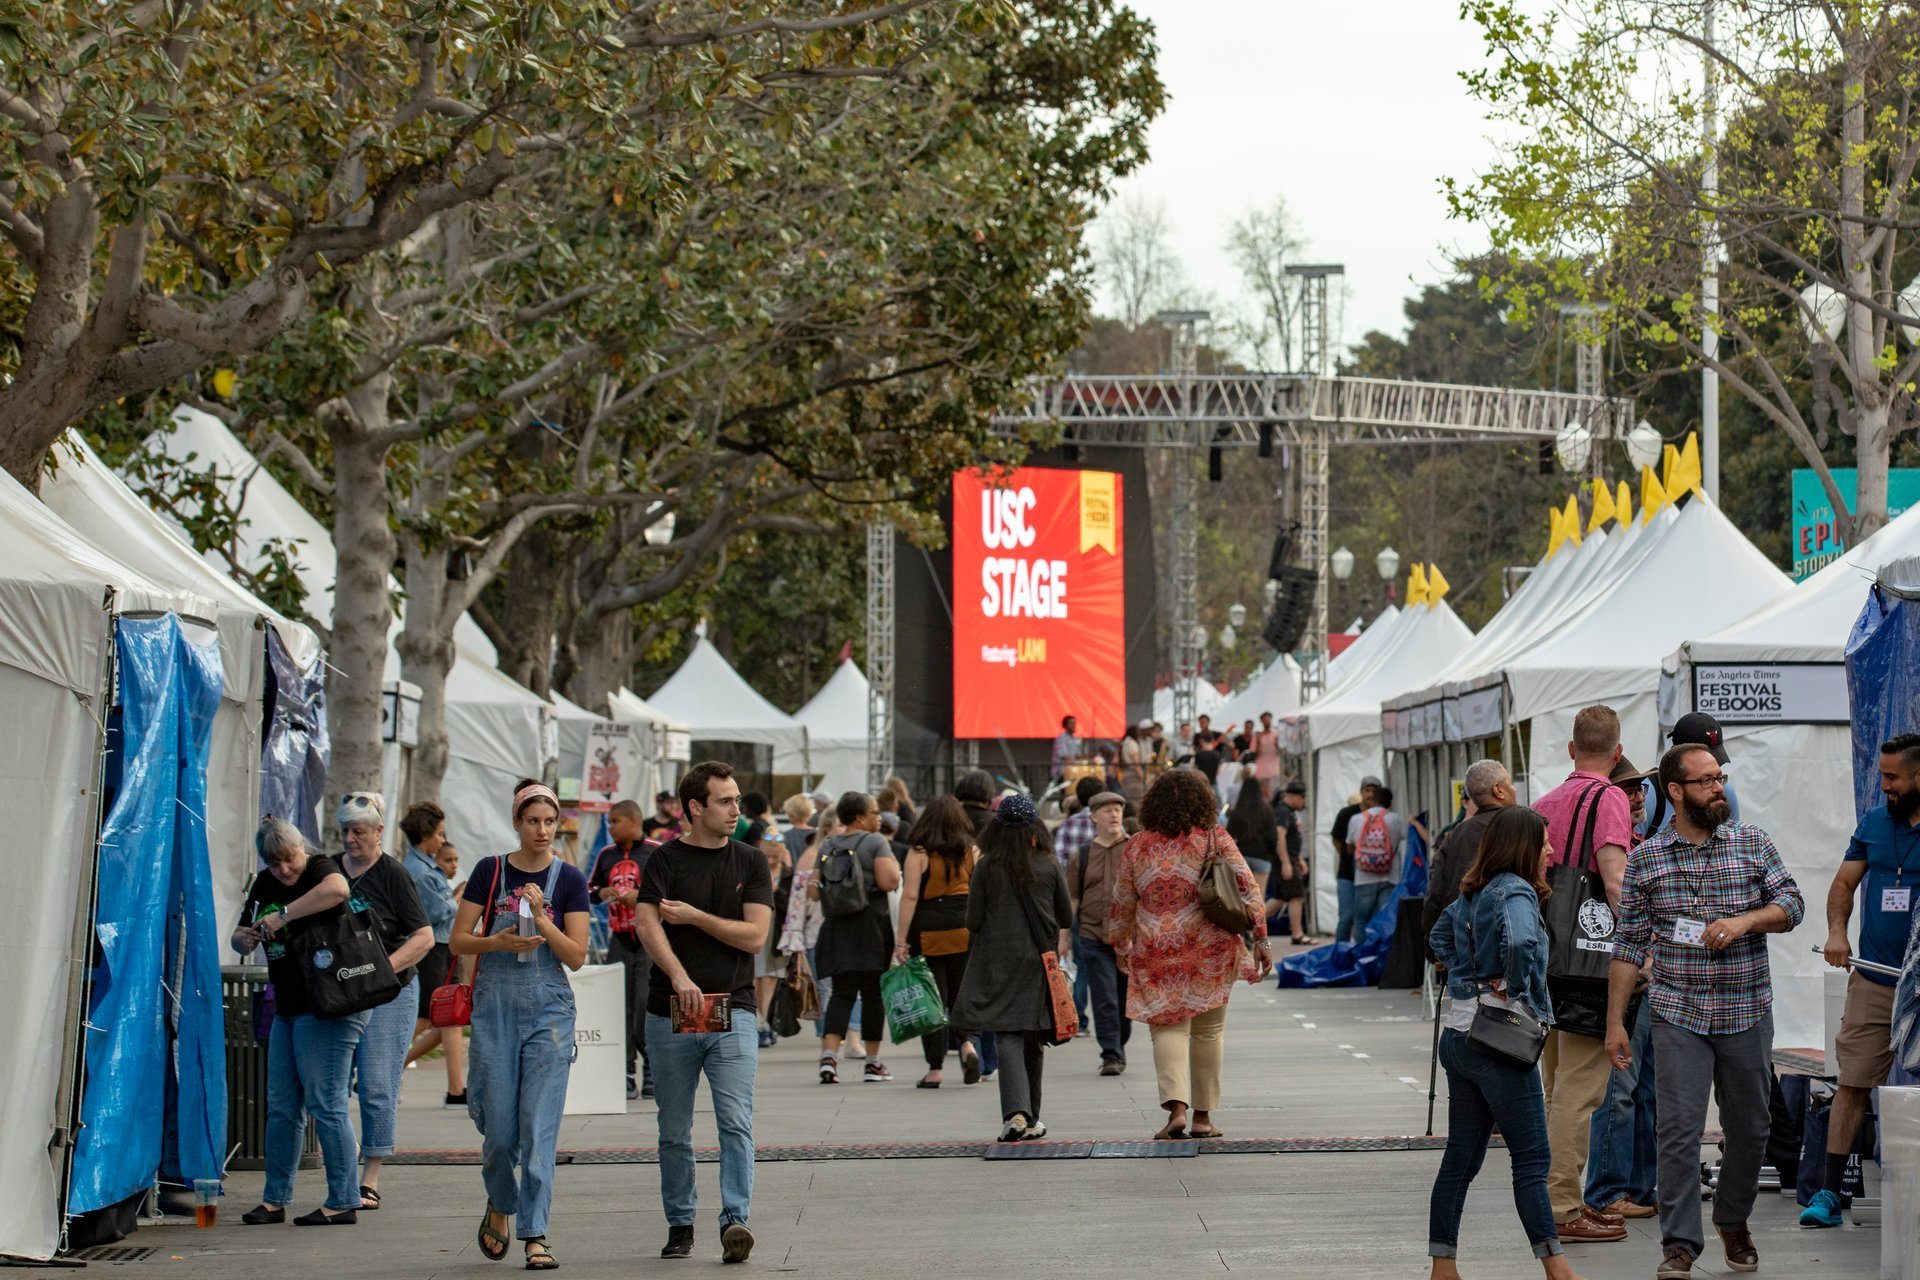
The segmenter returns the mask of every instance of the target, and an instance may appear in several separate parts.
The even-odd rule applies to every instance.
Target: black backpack
[[[857,916],[868,908],[870,887],[860,851],[883,839],[875,833],[863,833],[856,837],[835,837],[829,840],[820,857],[819,875],[820,890],[819,899],[823,915],[827,917]]]

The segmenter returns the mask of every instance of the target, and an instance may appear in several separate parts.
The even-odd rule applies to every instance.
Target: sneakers
[[[444,1095],[443,1108],[449,1110],[466,1109],[468,1105],[467,1091],[463,1090],[460,1094],[448,1093]]]
[[[1718,1228],[1723,1244],[1727,1265],[1730,1270],[1740,1273],[1756,1272],[1759,1267],[1759,1256],[1749,1230],[1745,1226],[1737,1228]]]
[[[1045,1137],[1048,1131],[1044,1122],[1034,1120],[1028,1124],[1024,1136],[1025,1140],[1037,1140]]]
[[[690,1225],[670,1225],[668,1242],[661,1250],[660,1257],[664,1259],[676,1259],[690,1257],[695,1237],[694,1227]]]
[[[837,1070],[837,1060],[834,1054],[822,1053],[819,1062],[819,1078],[821,1084],[836,1084],[840,1082]]]
[[[733,1222],[723,1228],[721,1237],[723,1249],[722,1260],[726,1264],[740,1263],[747,1260],[755,1242],[753,1235],[744,1223]]]
[[[779,1037],[768,1027],[762,1026],[758,1033],[758,1046],[762,1049],[770,1048],[777,1045]]]
[[[1597,1211],[1603,1218],[1632,1219],[1644,1219],[1656,1216],[1658,1212],[1656,1207],[1635,1202],[1631,1198],[1623,1196],[1604,1209]]]
[[[1569,1222],[1556,1224],[1556,1230],[1560,1240],[1570,1242],[1608,1242],[1626,1239],[1628,1233],[1623,1222],[1609,1222],[1584,1207],[1581,1212]]]
[[[637,1100],[640,1096],[640,1088],[635,1076],[628,1074],[626,1078],[626,1097],[628,1101]]]
[[[1814,1194],[1798,1221],[1802,1228],[1833,1228],[1843,1226],[1842,1204],[1838,1195],[1830,1190],[1822,1189]]]
[[[1026,1116],[1017,1113],[1004,1122],[1004,1127],[997,1141],[1003,1143],[1014,1143],[1026,1139],[1029,1135],[1028,1121]]]
[[[655,1095],[655,1084],[650,1069],[643,1072],[640,1091],[640,1097],[644,1099],[653,1099]]]
[[[1671,1246],[1666,1249],[1655,1274],[1656,1280],[1691,1280],[1693,1256],[1687,1249],[1677,1246]]]
[[[1102,1062],[1098,1074],[1102,1076],[1119,1076],[1124,1072],[1125,1066],[1124,1061],[1110,1059]]]
[[[867,1062],[863,1069],[862,1083],[870,1083],[889,1082],[893,1080],[893,1076],[883,1063],[876,1059]]]

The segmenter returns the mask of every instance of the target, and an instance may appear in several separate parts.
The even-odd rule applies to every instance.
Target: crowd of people
[[[997,1142],[1041,1139],[1046,1047],[1091,1034],[1102,1078],[1124,1074],[1135,1022],[1148,1028],[1165,1140],[1215,1139],[1231,990],[1270,973],[1269,920],[1286,920],[1295,945],[1320,943],[1301,924],[1309,874],[1299,820],[1307,789],[1266,766],[1260,729],[1241,747],[1202,721],[1190,745],[1199,768],[1166,768],[1139,795],[1084,776],[1051,830],[1032,800],[973,770],[921,806],[897,780],[877,793],[795,794],[774,809],[717,761],[696,765],[648,812],[619,803],[585,872],[555,851],[563,806],[551,788],[523,779],[507,802],[520,846],[474,863],[462,882],[438,807],[415,804],[400,820],[405,857],[388,858],[382,798],[355,792],[339,804],[340,857],[315,852],[288,822],[268,818],[256,838],[262,866],[232,939],[241,955],[264,949],[271,993],[265,1187],[247,1225],[287,1222],[302,1134],[310,1118],[322,1149],[327,1194],[297,1225],[349,1225],[381,1204],[381,1163],[394,1152],[399,1086],[407,1063],[441,1047],[448,1107],[465,1107],[482,1136],[480,1250],[498,1260],[519,1241],[529,1270],[559,1266],[547,1238],[562,1110],[574,1051],[574,998],[566,976],[598,951],[625,971],[629,1095],[656,1100],[665,1258],[691,1256],[697,1210],[692,1133],[696,1094],[705,1079],[720,1140],[720,1255],[736,1263],[752,1253],[753,1105],[760,1050],[774,1042],[773,997],[794,995],[819,1036],[818,1082],[834,1087],[852,1058],[863,1084],[894,1080],[881,1058],[890,968],[923,963],[943,1017],[918,1037],[925,1063],[917,1088],[996,1083]],[[1430,1202],[1432,1275],[1453,1278],[1463,1202],[1496,1130],[1508,1148],[1520,1225],[1549,1277],[1573,1277],[1564,1246],[1626,1239],[1625,1218],[1659,1216],[1662,1280],[1683,1280],[1704,1249],[1699,1155],[1712,1088],[1725,1140],[1711,1214],[1729,1268],[1751,1272],[1759,1259],[1750,1229],[1774,1086],[1766,935],[1795,927],[1806,904],[1765,832],[1741,823],[1718,725],[1685,717],[1655,771],[1637,770],[1622,754],[1618,716],[1595,706],[1575,717],[1567,781],[1525,807],[1504,764],[1483,759],[1465,772],[1462,816],[1435,841],[1422,929],[1448,996],[1436,1049],[1449,1081],[1449,1134]],[[1828,962],[1849,966],[1853,906],[1865,904],[1859,958],[1898,968],[1912,921],[1907,871],[1920,868],[1920,735],[1884,744],[1881,806],[1865,815],[1827,894]],[[1848,1163],[1867,1098],[1891,1067],[1892,982],[1859,969],[1851,975],[1823,1186],[1801,1219],[1809,1227],[1839,1225]],[[1370,776],[1330,831],[1339,859],[1339,940],[1355,940],[1404,868],[1410,832],[1428,833]],[[299,939],[345,919],[366,921],[395,981],[372,1007],[330,1016],[314,1006]],[[448,991],[466,992],[468,1017],[439,1017]],[[605,943],[592,942],[596,905],[605,913]]]

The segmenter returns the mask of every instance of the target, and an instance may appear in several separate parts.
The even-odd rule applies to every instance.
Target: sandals
[[[499,1261],[504,1258],[509,1247],[508,1238],[492,1227],[491,1220],[495,1212],[489,1202],[483,1215],[478,1234],[478,1246],[483,1255],[490,1261]],[[496,1243],[498,1248],[490,1247],[489,1241]]]
[[[377,1189],[363,1185],[359,1189],[361,1200],[360,1208],[365,1211],[379,1210],[381,1202],[380,1194]]]
[[[548,1271],[558,1269],[559,1264],[550,1251],[543,1237],[526,1241],[527,1247],[525,1269],[532,1271]]]
[[[1216,1139],[1224,1136],[1222,1131],[1216,1127],[1210,1127],[1204,1130],[1196,1128],[1189,1131],[1188,1136],[1197,1140]]]
[[[930,1072],[924,1076],[917,1082],[915,1087],[919,1089],[937,1089],[941,1087],[942,1080],[932,1078],[932,1073]]]
[[[1177,1125],[1170,1119],[1168,1123],[1153,1135],[1153,1140],[1184,1141],[1189,1137],[1185,1123]]]
[[[963,1082],[968,1085],[977,1084],[981,1078],[981,1065],[978,1053],[971,1050],[971,1046],[966,1050],[962,1050],[961,1059],[963,1075]]]

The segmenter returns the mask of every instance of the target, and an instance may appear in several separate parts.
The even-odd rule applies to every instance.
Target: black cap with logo
[[[1720,764],[1726,764],[1729,758],[1721,726],[1715,718],[1707,713],[1693,712],[1682,716],[1675,725],[1670,735],[1670,741],[1675,745],[1691,744],[1703,746],[1709,749]]]

